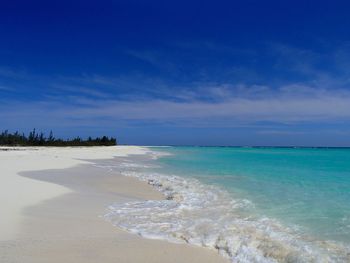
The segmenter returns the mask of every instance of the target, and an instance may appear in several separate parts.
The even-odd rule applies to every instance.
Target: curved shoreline
[[[27,207],[63,195],[72,191],[66,187],[42,181],[34,181],[24,177],[19,176],[19,173],[30,171],[40,171],[50,169],[63,169],[73,167],[77,165],[87,163],[87,160],[98,159],[107,159],[116,156],[126,156],[130,154],[144,154],[147,150],[147,148],[130,146],[120,146],[116,147],[0,147],[0,149],[7,149],[0,152],[0,165],[1,169],[0,180],[0,212],[1,216],[0,227],[0,240],[7,240],[13,238],[17,235],[19,226],[21,219],[21,211]]]
[[[182,245],[174,244],[163,241],[145,239],[116,228],[98,216],[104,214],[107,206],[113,202],[125,202],[135,200],[158,200],[164,198],[161,194],[146,183],[133,178],[121,176],[118,171],[112,171],[97,166],[116,160],[105,158],[106,153],[92,152],[84,155],[80,150],[81,158],[70,162],[82,162],[73,165],[69,168],[62,169],[22,172],[20,178],[24,180],[29,180],[34,184],[50,184],[69,189],[69,192],[55,196],[48,196],[33,205],[22,207],[19,227],[15,236],[5,241],[0,241],[0,262],[24,262],[28,263],[47,262],[146,262],[221,262],[227,262],[214,251],[188,245]],[[56,151],[54,155],[49,154],[53,160],[62,158],[66,160],[73,157],[67,155],[67,151],[61,153]],[[92,159],[89,161],[85,161],[80,159]],[[98,160],[92,160],[96,155]],[[56,162],[56,168],[60,164]]]
[[[295,230],[286,227],[275,220],[264,217],[254,217],[253,215],[241,214],[240,209],[248,205],[250,201],[235,199],[227,192],[217,187],[207,185],[200,182],[196,179],[147,171],[147,166],[127,163],[126,168],[122,171],[123,175],[139,179],[151,185],[165,196],[165,200],[134,201],[126,203],[117,203],[109,206],[109,212],[104,216],[116,226],[147,238],[165,240],[176,243],[186,243],[218,250],[222,255],[234,262],[346,262],[350,259],[349,248],[339,243],[328,241],[317,240],[310,236],[304,235]],[[143,222],[152,222],[147,225]]]

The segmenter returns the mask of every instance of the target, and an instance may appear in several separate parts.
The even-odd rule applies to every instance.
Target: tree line
[[[23,133],[16,132],[12,133],[8,132],[7,130],[3,131],[0,135],[0,145],[3,146],[110,146],[117,145],[117,142],[115,138],[106,136],[93,138],[89,137],[88,139],[84,139],[77,137],[73,139],[69,139],[65,140],[58,138],[54,138],[52,130],[47,138],[43,132],[37,132],[34,128],[34,130],[30,132],[28,136]]]

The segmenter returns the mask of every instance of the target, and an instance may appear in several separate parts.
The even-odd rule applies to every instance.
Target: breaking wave
[[[105,218],[118,227],[146,238],[167,240],[171,242],[192,244],[217,250],[223,256],[235,262],[350,262],[350,249],[341,244],[328,241],[317,240],[295,229],[285,227],[277,221],[266,217],[259,217],[250,212],[254,206],[249,200],[241,199],[235,199],[227,192],[217,187],[204,184],[195,179],[169,175],[126,170],[122,171],[122,175],[135,177],[151,185],[164,194],[165,200],[156,200],[136,201],[124,203],[116,203],[110,206]],[[122,167],[134,167],[126,164]]]

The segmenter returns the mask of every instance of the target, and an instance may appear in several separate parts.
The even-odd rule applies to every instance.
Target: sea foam
[[[108,207],[109,212],[104,217],[118,227],[146,238],[155,239],[162,239],[177,243],[187,243],[217,250],[223,256],[234,262],[344,262],[350,262],[350,249],[331,242],[319,241],[304,235],[294,229],[285,227],[275,220],[264,217],[258,217],[250,213],[253,204],[249,201],[244,199],[233,199],[229,193],[217,187],[204,184],[195,179],[155,173],[136,171],[130,163],[124,163],[118,167],[124,167],[122,174],[126,176],[132,176],[148,183],[164,194],[165,200],[149,200],[124,203],[116,203]]]

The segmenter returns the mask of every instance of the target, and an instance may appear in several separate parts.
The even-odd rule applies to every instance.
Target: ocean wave
[[[105,218],[120,228],[147,238],[156,239],[162,239],[177,243],[187,243],[217,250],[223,256],[235,262],[350,262],[350,249],[340,244],[327,241],[320,241],[312,238],[294,229],[285,227],[277,221],[264,217],[260,218],[250,212],[254,205],[249,200],[241,199],[233,199],[229,193],[217,187],[204,184],[195,179],[154,173],[125,170],[121,173],[126,176],[132,176],[148,183],[164,194],[165,200],[149,200],[124,203],[116,203],[110,206]]]

